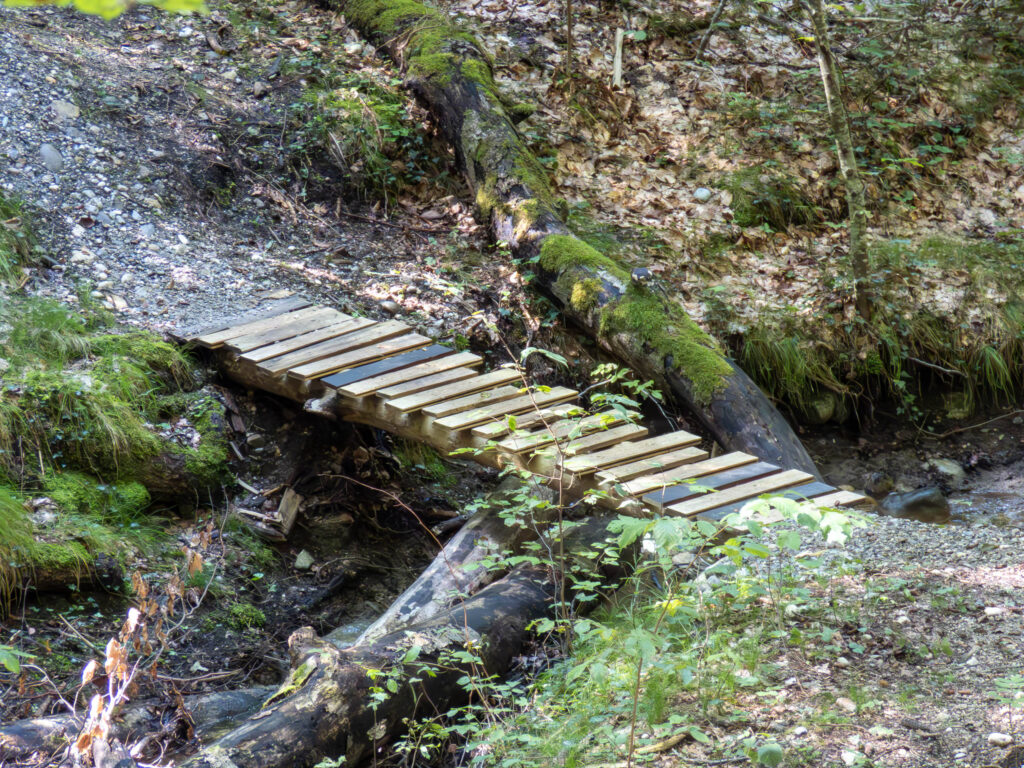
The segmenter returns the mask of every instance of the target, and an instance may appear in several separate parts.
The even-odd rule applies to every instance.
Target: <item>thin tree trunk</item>
[[[840,173],[846,188],[849,213],[849,248],[855,286],[855,299],[858,312],[865,320],[870,319],[872,303],[868,281],[869,271],[865,233],[868,216],[865,187],[858,168],[848,115],[842,96],[838,67],[830,48],[826,12],[822,0],[804,0],[813,28],[818,61],[821,74],[831,128],[836,143]]]

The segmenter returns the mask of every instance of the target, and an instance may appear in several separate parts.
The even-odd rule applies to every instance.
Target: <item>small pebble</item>
[[[64,160],[58,149],[49,143],[45,143],[40,146],[39,153],[44,166],[53,173],[59,173],[64,167]]]
[[[839,656],[835,662],[836,666],[842,668],[846,668],[850,666],[850,661],[844,656]]]
[[[709,189],[705,187],[699,187],[694,191],[693,196],[699,203],[706,203],[712,198],[713,192]]]
[[[990,746],[1001,747],[1008,746],[1013,743],[1013,738],[1011,735],[999,732],[992,732],[987,736],[987,741]]]
[[[396,302],[392,300],[385,300],[380,303],[381,309],[389,314],[394,315],[399,313],[402,311],[402,307]]]

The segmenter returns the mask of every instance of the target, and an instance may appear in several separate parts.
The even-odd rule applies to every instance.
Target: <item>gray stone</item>
[[[833,417],[836,411],[837,398],[832,392],[823,392],[813,397],[805,403],[802,412],[805,421],[813,425],[822,425],[830,421]]]
[[[51,103],[51,107],[60,119],[77,119],[80,115],[80,109],[77,105],[63,100],[58,100]]]
[[[963,488],[966,484],[966,473],[959,463],[950,459],[939,458],[929,460],[926,464],[926,468],[936,471],[941,477],[951,488],[959,490]]]
[[[396,302],[392,300],[385,300],[380,303],[381,309],[389,314],[394,315],[399,313],[402,311],[402,307]]]
[[[1003,747],[1008,746],[1013,743],[1013,738],[1011,735],[999,732],[993,732],[988,735],[987,740],[988,744],[991,746]]]
[[[267,440],[265,436],[259,433],[252,433],[247,436],[246,443],[249,448],[261,448],[266,446]]]
[[[892,493],[885,497],[879,504],[878,511],[884,515],[897,518],[915,520],[931,523],[947,523],[950,518],[950,508],[948,502],[939,489],[935,487],[929,487],[902,493]]]
[[[694,191],[693,196],[699,203],[706,203],[713,197],[713,191],[705,187],[699,187]]]
[[[40,146],[39,153],[45,167],[53,173],[58,173],[64,169],[64,160],[59,150],[50,143],[45,143]]]
[[[309,570],[314,563],[314,557],[306,550],[302,550],[297,556],[293,567],[297,570]]]

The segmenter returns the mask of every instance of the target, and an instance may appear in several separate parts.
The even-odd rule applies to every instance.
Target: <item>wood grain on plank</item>
[[[847,491],[836,491],[836,492],[812,499],[816,506],[824,508],[829,507],[855,506],[862,503],[867,502],[867,497],[855,492]]]
[[[522,395],[522,388],[515,386],[502,386],[434,403],[422,409],[422,414],[435,419],[443,418],[454,414],[484,407],[499,402],[509,401]]]
[[[617,483],[622,483],[643,476],[666,471],[682,465],[705,460],[709,457],[708,452],[693,446],[683,448],[654,455],[635,461],[600,470],[596,474],[596,478],[602,486],[609,487]]]
[[[534,432],[524,434],[517,428],[517,433],[497,444],[499,449],[508,453],[518,453],[539,448],[570,437],[582,437],[596,431],[609,428],[623,422],[623,418],[617,414],[598,414],[579,418],[572,418],[550,423]]]
[[[758,461],[701,477],[695,481],[658,489],[643,496],[643,501],[653,508],[659,510],[668,505],[705,493],[707,489],[720,490],[781,471],[779,466],[770,463]]]
[[[684,431],[674,432],[634,442],[624,443],[606,450],[572,458],[566,460],[564,468],[576,474],[588,474],[598,470],[629,462],[634,462],[651,455],[689,446],[699,442],[699,437]]]
[[[440,402],[450,400],[513,381],[521,381],[521,374],[514,369],[500,369],[451,384],[391,399],[386,399],[387,409],[400,413],[412,412]],[[384,391],[380,391],[377,396],[386,398]]]
[[[224,329],[198,337],[194,340],[203,346],[214,348],[221,346],[226,341],[237,337],[270,329],[283,322],[284,318],[294,314],[305,316],[319,312],[320,308],[306,305],[287,312],[265,315],[257,319],[228,327]]]
[[[484,424],[473,428],[472,435],[485,440],[495,440],[514,431],[542,428],[544,424],[553,424],[565,418],[579,416],[585,412],[578,406],[570,403],[547,408],[541,408],[534,412],[518,415],[514,420],[514,427],[506,420]]]
[[[252,349],[242,354],[240,358],[255,363],[259,363],[353,332],[364,329],[376,323],[368,318],[352,318],[336,322],[319,329],[261,347]]]
[[[566,456],[573,456],[603,449],[621,442],[633,439],[641,438],[647,435],[647,427],[631,423],[605,430],[596,432],[590,435],[571,440],[562,447],[562,454]]]
[[[407,333],[355,349],[288,369],[288,375],[293,378],[304,379],[316,379],[352,367],[410,350],[432,345],[433,339],[417,333]]]
[[[809,500],[836,491],[834,487],[822,482],[816,481],[788,489],[776,494],[780,497],[797,501]],[[740,511],[746,504],[750,503],[751,499],[746,499],[700,513],[702,518],[717,522],[729,515]]]
[[[279,318],[280,322],[269,329],[232,338],[223,343],[225,347],[236,352],[245,352],[347,320],[352,318],[331,308],[309,308],[315,311],[303,317],[305,310],[289,313]]]
[[[668,506],[667,510],[673,514],[688,516],[712,509],[734,501],[754,498],[763,494],[805,483],[814,477],[800,470],[788,470],[783,472],[767,476],[756,480],[719,491],[714,491],[699,497]]]
[[[282,373],[290,369],[324,358],[377,343],[386,339],[408,333],[408,326],[397,321],[387,321],[383,323],[374,323],[359,330],[326,340],[283,355],[261,361],[260,366],[274,373]]]
[[[661,487],[678,484],[688,479],[705,475],[757,461],[755,456],[739,452],[734,452],[692,464],[685,464],[669,470],[640,477],[621,484],[621,492],[626,495],[641,496],[646,493]]]
[[[437,359],[367,380],[340,387],[338,391],[349,397],[358,398],[373,394],[394,397],[415,393],[476,375],[472,368],[479,365],[483,360],[478,356],[467,352],[461,352]]]
[[[210,335],[233,327],[276,316],[310,306],[312,302],[300,297],[291,297],[281,300],[269,301],[241,315],[207,324],[200,329],[193,331],[188,331],[183,335],[175,333],[175,338],[179,338],[184,341],[197,342],[199,337]]]
[[[437,419],[435,426],[457,432],[487,421],[499,419],[506,415],[567,401],[578,396],[578,391],[563,387],[553,387],[547,391],[537,391],[485,406],[465,411],[460,411]]]

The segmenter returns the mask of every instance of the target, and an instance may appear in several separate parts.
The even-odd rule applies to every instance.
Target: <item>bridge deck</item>
[[[180,339],[219,352],[226,371],[242,382],[299,400],[328,396],[340,416],[429,443],[440,450],[469,448],[465,455],[491,467],[513,463],[581,495],[596,488],[607,491],[606,506],[642,506],[653,512],[719,519],[765,493],[812,501],[820,507],[856,506],[865,497],[821,483],[809,474],[760,461],[756,456],[737,452],[711,457],[697,446],[699,437],[682,431],[650,437],[634,413],[588,414],[574,404],[580,393],[569,388],[531,386],[517,368],[500,368],[480,374],[481,357],[437,344],[397,320],[377,322],[292,298],[263,308],[251,316],[185,336]]]

